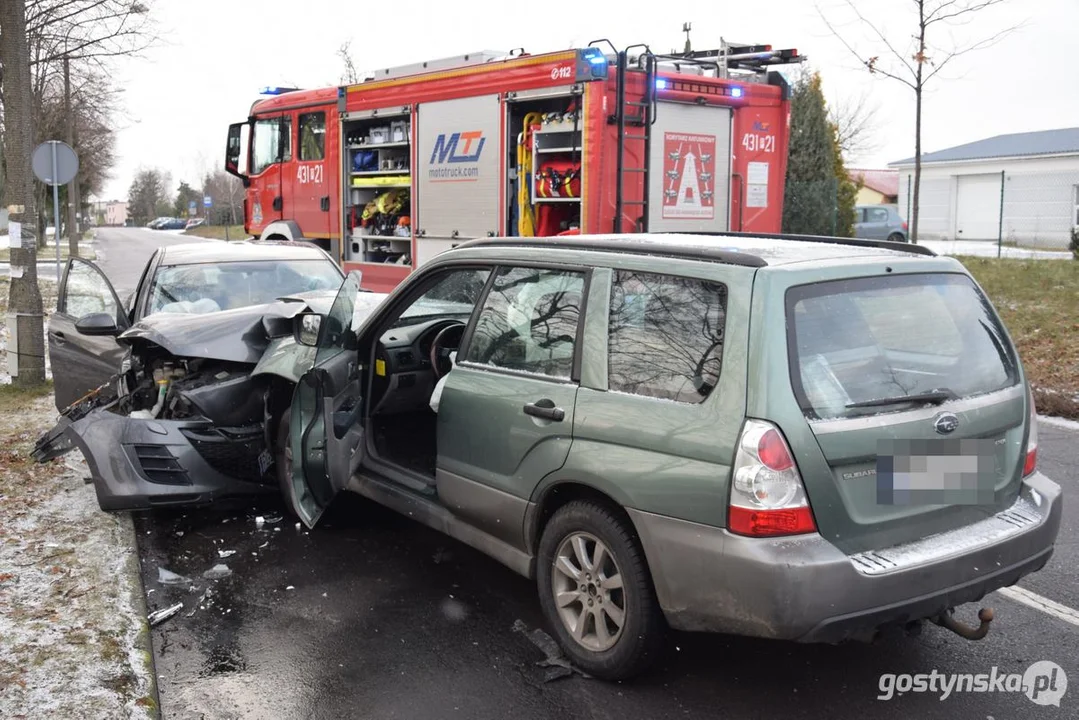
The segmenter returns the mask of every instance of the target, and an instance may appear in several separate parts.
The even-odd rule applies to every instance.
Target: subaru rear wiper
[[[916,394],[876,399],[851,403],[846,405],[847,409],[884,406],[905,403],[925,403],[940,404],[958,396],[948,388],[943,388]]]

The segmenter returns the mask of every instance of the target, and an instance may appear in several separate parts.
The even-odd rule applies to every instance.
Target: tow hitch
[[[950,609],[932,619],[934,623],[951,631],[969,640],[980,640],[988,634],[990,624],[994,618],[994,611],[990,608],[982,608],[978,614],[980,624],[977,628],[973,628],[953,618],[954,608]]]

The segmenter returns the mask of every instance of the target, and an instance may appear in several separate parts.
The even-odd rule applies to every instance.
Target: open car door
[[[290,440],[293,460],[291,486],[292,504],[300,518],[309,528],[313,528],[333,497],[342,489],[359,466],[364,453],[363,400],[363,374],[359,361],[354,323],[354,313],[360,279],[351,273],[345,280],[328,315],[323,317],[318,332],[314,366],[302,376],[294,392],[290,422]]]
[[[127,315],[110,282],[96,265],[84,259],[72,258],[68,261],[61,283],[56,312],[48,320],[48,353],[53,375],[55,405],[61,411],[107,381],[119,372],[124,351],[115,337],[128,326]]]

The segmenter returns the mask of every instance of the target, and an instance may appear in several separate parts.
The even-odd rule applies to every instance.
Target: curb
[[[139,629],[136,638],[135,648],[148,658],[149,682],[147,693],[155,702],[153,717],[158,720],[162,719],[161,701],[159,691],[155,657],[152,642],[152,631],[148,619],[148,608],[146,604],[146,588],[143,581],[137,535],[134,526],[134,521],[130,513],[122,513],[123,521],[126,526],[131,554],[128,564],[128,571],[136,577],[135,599],[133,603],[140,620]]]

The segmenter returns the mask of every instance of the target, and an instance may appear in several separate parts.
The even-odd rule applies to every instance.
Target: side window
[[[299,115],[298,119],[299,141],[299,160],[304,161],[318,161],[324,159],[325,145],[325,112],[315,112]]]
[[[686,403],[701,403],[717,385],[721,369],[726,317],[727,289],[723,284],[703,280],[630,271],[618,270],[613,273],[608,335],[609,390]]]
[[[886,209],[880,208],[873,208],[869,210],[869,222],[880,223],[888,222],[888,213]]]
[[[93,313],[106,313],[118,319],[119,314],[117,304],[105,278],[95,267],[83,261],[76,261],[71,265],[64,291],[63,312],[77,319]]]
[[[291,157],[291,118],[287,116],[257,120],[254,127],[254,140],[252,148],[252,174],[257,175],[278,161],[288,161]]]
[[[543,375],[563,379],[571,379],[586,274],[579,272],[521,267],[499,269],[478,316],[475,330],[464,360],[505,369]]]

